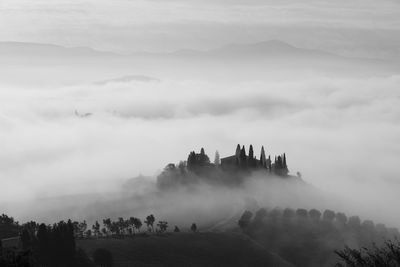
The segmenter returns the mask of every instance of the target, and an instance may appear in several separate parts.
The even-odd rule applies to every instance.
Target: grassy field
[[[117,238],[78,240],[78,246],[86,250],[90,256],[96,248],[106,248],[112,252],[114,259],[114,267],[171,266],[193,267],[222,266],[250,266],[254,267],[261,266],[277,266],[281,267],[292,266],[277,256],[269,252],[261,246],[241,234],[229,233],[176,233],[159,236],[158,235],[146,236],[139,236],[131,238],[118,239]]]

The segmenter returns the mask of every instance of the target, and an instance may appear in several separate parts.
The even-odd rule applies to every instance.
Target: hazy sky
[[[299,46],[324,49],[344,54],[392,58],[397,55],[400,42],[400,1],[384,0],[378,2],[374,0],[338,0],[334,1],[320,0],[286,0],[282,1],[272,0],[219,0],[215,1],[185,0],[166,0],[162,1],[152,0],[83,0],[79,1],[63,0],[0,0],[0,41],[20,41],[52,43],[70,46],[87,46],[105,50],[129,52],[139,50],[157,51],[174,50],[185,48],[196,48],[205,49],[235,42],[254,42],[272,39],[280,39]]]

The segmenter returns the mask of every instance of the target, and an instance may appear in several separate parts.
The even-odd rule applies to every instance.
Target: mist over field
[[[383,62],[376,63],[297,48],[274,40],[255,46],[224,47],[214,51],[167,55],[141,55],[142,65],[138,67],[135,58],[101,57],[94,63],[68,49],[57,47],[56,57],[48,55],[45,48],[41,58],[37,59],[43,71],[34,76],[40,78],[37,82],[26,75],[27,84],[22,84],[20,74],[38,70],[18,59],[18,54],[7,54],[14,67],[10,69],[4,62],[1,67],[12,74],[5,78],[0,93],[1,116],[0,120],[2,147],[0,154],[1,199],[4,207],[23,219],[33,216],[38,208],[40,218],[46,218],[46,211],[30,200],[80,194],[85,200],[85,194],[101,194],[87,198],[89,205],[104,194],[118,194],[126,180],[141,174],[155,178],[168,162],[176,163],[187,158],[189,151],[203,147],[212,158],[216,149],[222,157],[232,155],[236,144],[253,144],[257,151],[264,144],[267,154],[287,153],[290,173],[302,172],[303,180],[329,195],[325,208],[337,208],[398,226],[398,218],[392,207],[399,187],[397,160],[400,155],[399,138],[400,100],[398,89],[400,82],[396,64]],[[308,194],[304,194],[295,200],[291,206],[309,205]],[[71,53],[68,64],[56,65],[58,55],[63,62],[62,53]],[[262,204],[273,206],[277,198],[290,207],[278,194],[275,198]],[[32,214],[24,215],[16,207],[24,211],[30,210]],[[134,190],[123,197],[136,195]],[[121,213],[127,213],[126,208],[121,208]]]

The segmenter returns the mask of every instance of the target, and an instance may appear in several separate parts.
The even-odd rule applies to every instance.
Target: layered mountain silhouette
[[[247,57],[252,58],[275,57],[298,56],[318,56],[341,57],[321,50],[313,50],[301,48],[296,47],[284,42],[276,40],[272,40],[264,42],[243,44],[232,44],[228,45],[218,48],[210,50],[205,51],[191,50],[180,50],[176,52],[172,53],[172,55],[179,56],[189,56],[223,58],[245,58]]]
[[[60,85],[67,85],[81,83],[93,83],[124,82],[134,80],[148,81],[148,77],[156,77],[161,80],[170,79],[245,80],[254,80],[267,79],[267,76],[276,77],[275,73],[280,72],[284,77],[290,73],[297,75],[301,72],[310,71],[314,74],[320,72],[337,75],[362,75],[366,76],[398,73],[400,67],[392,62],[375,59],[351,58],[333,54],[320,50],[314,50],[296,47],[281,41],[274,40],[264,42],[245,44],[233,44],[205,51],[193,50],[181,50],[169,53],[158,53],[140,52],[124,55],[111,52],[106,52],[84,47],[70,48],[55,45],[43,44],[8,42],[0,42],[0,70],[3,74],[1,83],[33,86]]]
[[[64,47],[59,45],[35,43],[13,42],[0,42],[0,55],[3,57],[37,57],[42,59],[51,58],[76,57],[82,59],[94,57],[99,58],[130,59],[138,57],[163,58],[196,57],[229,58],[243,58],[247,57],[251,58],[274,57],[274,58],[281,57],[293,56],[312,57],[310,56],[327,57],[341,59],[347,58],[321,50],[300,48],[278,40],[272,40],[263,42],[242,44],[230,44],[219,48],[202,51],[196,50],[184,49],[169,53],[136,52],[128,55],[124,55],[112,52],[105,51],[101,51],[86,47]],[[385,62],[382,60],[376,59],[376,61]]]

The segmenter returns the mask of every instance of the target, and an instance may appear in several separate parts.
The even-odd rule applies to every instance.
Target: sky
[[[184,60],[185,64],[171,63],[141,65],[133,58],[126,60],[101,58],[100,64],[87,63],[83,56],[65,61],[65,55],[46,54],[46,46],[40,55],[41,61],[29,56],[31,45],[23,45],[25,60],[19,53],[6,55],[8,59],[0,62],[0,70],[5,76],[0,78],[0,199],[3,203],[43,197],[118,190],[124,180],[142,174],[155,177],[166,164],[186,159],[188,152],[204,147],[212,159],[217,149],[222,157],[232,155],[237,144],[254,145],[257,154],[263,144],[271,156],[286,152],[291,173],[301,172],[305,181],[340,198],[353,202],[392,223],[399,219],[391,214],[400,186],[400,169],[397,163],[400,157],[400,55],[400,1],[311,0],[291,1],[198,0],[84,1],[51,0],[0,0],[0,41],[54,44],[66,47],[84,47],[127,54],[137,51],[165,52],[186,49],[206,50],[232,44],[279,40],[300,48],[319,49],[322,53],[303,61],[278,53],[274,60],[253,64],[251,60],[226,62]],[[153,78],[143,80],[118,78],[129,75],[145,75]],[[93,114],[85,119],[76,116],[75,111]],[[373,61],[352,61],[354,57],[380,59]]]
[[[0,41],[17,41],[59,44],[65,46],[86,46],[102,50],[130,53],[134,51],[172,51],[186,48],[201,49],[209,49],[232,43],[245,42],[256,42],[277,39],[288,42],[296,46],[321,49],[346,55],[392,59],[399,58],[400,31],[400,2],[392,0],[385,0],[377,2],[373,0],[347,0],[330,1],[324,0],[280,1],[272,0],[260,1],[228,0],[206,1],[192,0],[188,1],[176,0],[159,1],[155,0],[94,0],[71,1],[67,0],[37,0],[33,1],[21,0],[1,0],[0,5]]]

